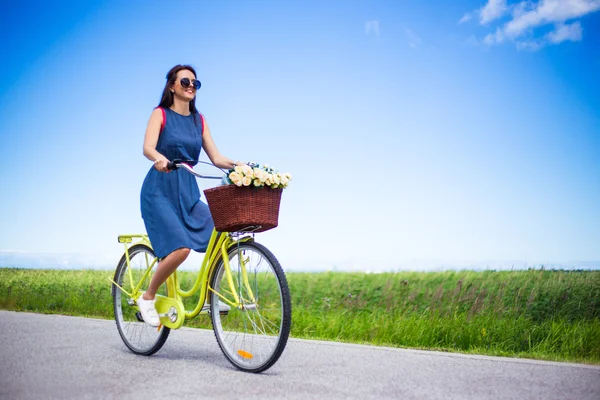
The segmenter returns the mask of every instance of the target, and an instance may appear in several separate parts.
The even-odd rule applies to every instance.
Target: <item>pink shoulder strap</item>
[[[204,126],[204,120],[203,115],[199,112],[198,111],[199,118],[200,116],[201,128],[201,134],[203,134]]]
[[[161,127],[159,133],[160,134],[164,128],[166,124],[166,114],[164,108],[160,107],[156,107],[159,108],[161,110],[163,119],[162,120]]]

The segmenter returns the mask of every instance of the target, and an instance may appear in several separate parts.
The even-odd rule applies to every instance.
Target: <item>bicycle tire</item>
[[[211,278],[211,287],[210,308],[211,320],[216,339],[222,352],[233,365],[243,371],[257,373],[265,371],[276,363],[285,349],[292,323],[292,307],[288,284],[283,270],[276,258],[266,247],[255,242],[246,242],[234,245],[229,249],[230,267],[235,282],[239,282],[242,276],[239,269],[239,260],[240,256],[248,260],[248,280],[256,300],[253,304],[245,300],[243,309],[231,307],[227,312],[222,311],[223,304],[216,292],[231,299],[227,283],[223,259],[218,261]],[[236,290],[241,298],[248,297],[250,292],[238,284]]]
[[[114,284],[112,286],[114,316],[118,331],[121,338],[125,344],[133,353],[141,355],[149,356],[160,350],[165,343],[171,330],[163,325],[158,328],[149,326],[142,320],[136,305],[131,299]],[[138,256],[144,254],[149,255],[153,261],[156,257],[152,249],[146,245],[142,244],[137,244],[129,248],[130,267],[134,276],[141,275],[147,267],[141,266],[139,270],[135,271],[136,263]],[[114,280],[120,286],[126,288],[122,283],[130,278],[127,272],[127,261],[124,253],[115,271]],[[142,286],[142,290],[146,289],[151,278],[151,274]],[[159,290],[160,293],[166,294],[166,286],[164,283]],[[149,339],[142,342],[143,335]],[[137,342],[133,339],[136,337],[139,339]],[[148,264],[148,257],[144,261]]]

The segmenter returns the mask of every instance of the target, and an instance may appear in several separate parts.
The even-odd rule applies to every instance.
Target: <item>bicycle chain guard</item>
[[[160,295],[156,295],[155,307],[160,317],[160,322],[165,326],[172,329],[177,329],[184,325],[185,317],[185,309],[182,302],[176,299]],[[170,319],[176,315],[176,319],[174,322]],[[174,314],[172,308],[176,309]]]

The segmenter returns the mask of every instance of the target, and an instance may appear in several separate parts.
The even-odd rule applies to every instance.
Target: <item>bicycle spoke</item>
[[[276,333],[280,326],[263,317],[259,314],[258,314],[261,321],[262,322],[266,322],[266,323],[271,325],[271,332]],[[257,313],[259,313],[258,311]]]
[[[135,353],[149,355],[159,350],[165,342],[170,330],[164,327],[158,329],[139,321],[137,317],[138,308],[129,304],[129,296],[117,289],[114,293],[114,313],[120,335],[127,347]],[[155,255],[150,248],[144,245],[135,245],[129,248],[129,263],[123,258],[117,268],[114,281],[121,286],[134,287],[138,286],[142,290],[146,290],[153,273],[145,274],[149,267],[156,268],[157,264]],[[157,294],[167,295],[166,285],[162,285]],[[138,281],[143,278],[143,282]]]
[[[215,312],[211,313],[216,337],[224,353],[231,362],[240,369],[258,372],[270,367],[280,355],[287,341],[291,311],[289,304],[289,294],[283,273],[275,258],[263,247],[255,243],[249,244],[243,243],[229,252],[229,262],[234,288],[230,288],[225,272],[225,266],[222,262],[217,266],[212,284],[213,290],[213,304],[218,298],[217,293],[223,295],[230,294],[233,290],[237,295],[240,302],[239,308],[232,307],[224,316]],[[213,311],[218,310],[215,304]],[[285,290],[285,296],[281,290]]]

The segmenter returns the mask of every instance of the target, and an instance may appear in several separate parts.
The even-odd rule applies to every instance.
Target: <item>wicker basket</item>
[[[235,185],[226,185],[204,190],[208,205],[214,221],[216,230],[220,232],[230,232],[243,231],[262,232],[277,227],[282,189],[239,187]]]

